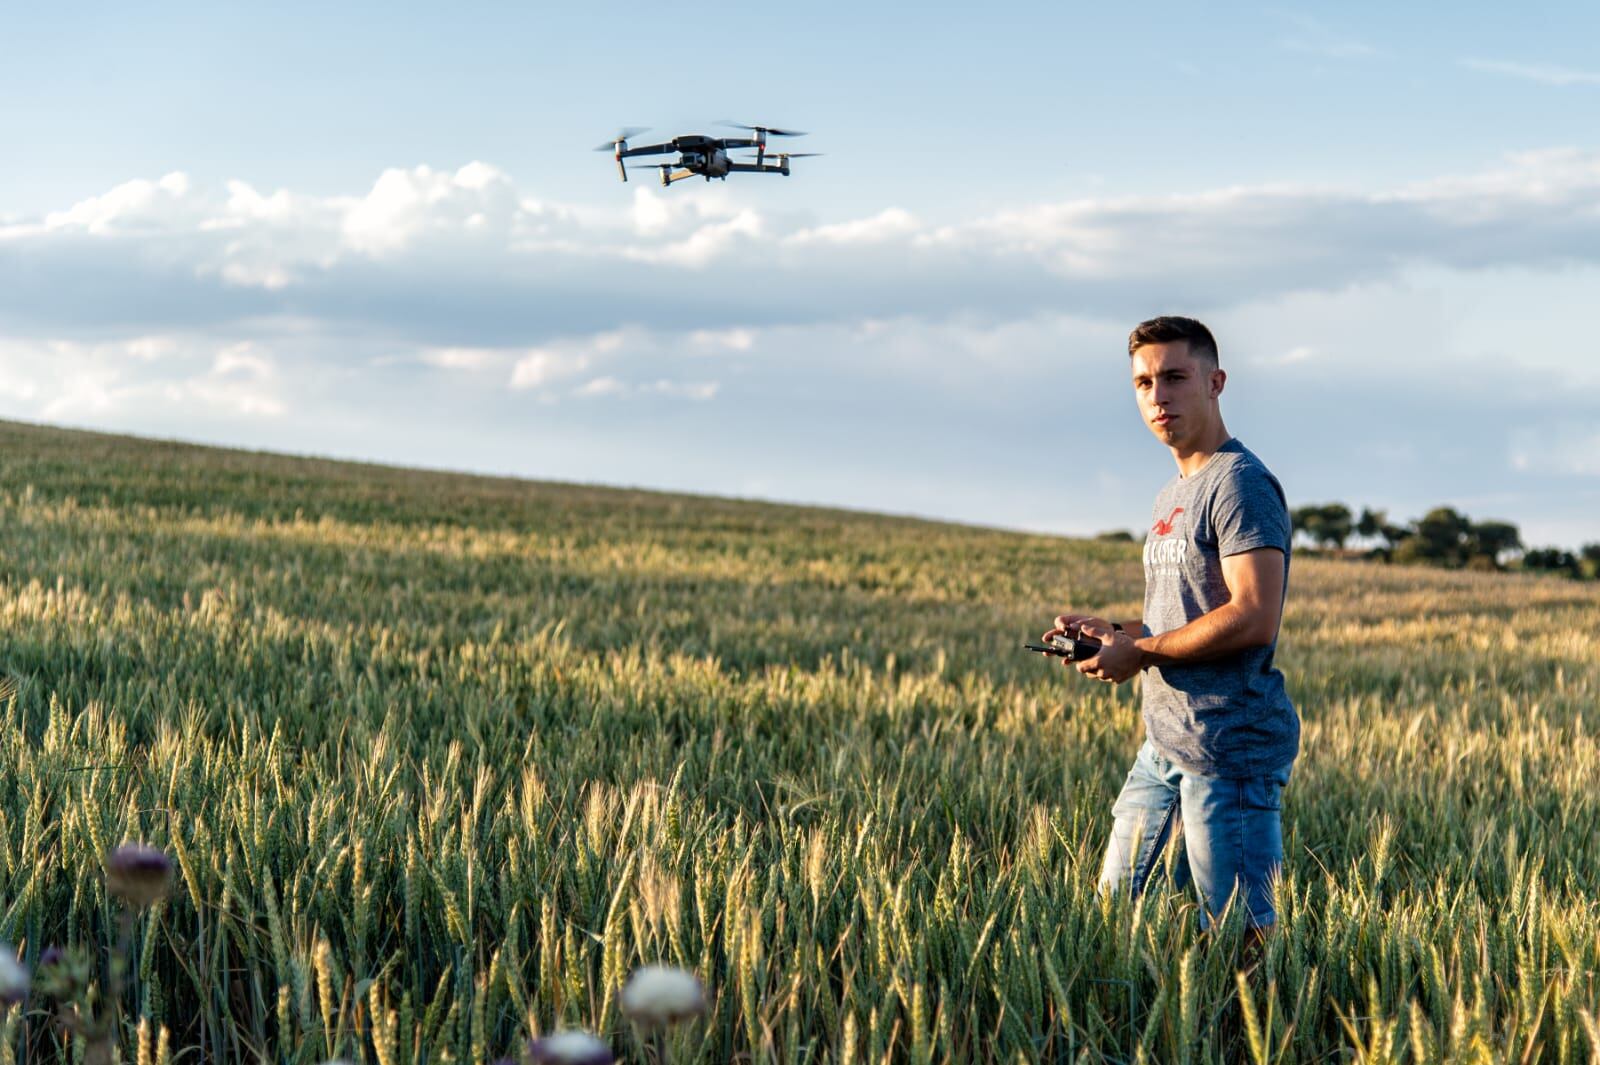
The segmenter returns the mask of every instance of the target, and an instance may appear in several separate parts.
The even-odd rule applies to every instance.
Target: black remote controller
[[[1038,653],[1064,658],[1070,661],[1081,661],[1096,656],[1104,647],[1099,641],[1059,636],[1051,637],[1049,644],[1038,644],[1028,643],[1023,645],[1025,649]]]

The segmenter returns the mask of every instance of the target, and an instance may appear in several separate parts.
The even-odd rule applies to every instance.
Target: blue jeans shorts
[[[1262,928],[1276,923],[1272,889],[1282,867],[1281,793],[1289,778],[1290,766],[1263,776],[1234,779],[1187,773],[1160,755],[1148,740],[1142,745],[1113,808],[1114,822],[1100,877],[1100,889],[1107,893],[1126,886],[1137,899],[1158,866],[1168,842],[1176,833],[1179,837],[1170,867],[1174,887],[1182,889],[1192,882],[1202,899],[1201,925],[1208,928],[1211,918],[1221,914],[1237,890],[1249,925]]]

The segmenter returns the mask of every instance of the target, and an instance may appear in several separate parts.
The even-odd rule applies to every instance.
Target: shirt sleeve
[[[1214,499],[1211,518],[1220,558],[1268,547],[1289,553],[1292,529],[1285,497],[1277,480],[1270,472],[1258,466],[1243,463],[1221,484]]]

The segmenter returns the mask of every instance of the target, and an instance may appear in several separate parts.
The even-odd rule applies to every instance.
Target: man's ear
[[[1227,375],[1225,370],[1219,368],[1212,371],[1210,376],[1211,390],[1210,394],[1212,398],[1218,398],[1224,389]]]

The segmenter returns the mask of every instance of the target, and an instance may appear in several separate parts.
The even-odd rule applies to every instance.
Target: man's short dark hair
[[[1214,368],[1219,364],[1219,354],[1217,345],[1211,332],[1204,324],[1195,319],[1178,316],[1160,316],[1141,322],[1129,335],[1128,348],[1130,358],[1140,346],[1155,343],[1168,343],[1182,340],[1188,342],[1188,349],[1195,357],[1208,360]]]

